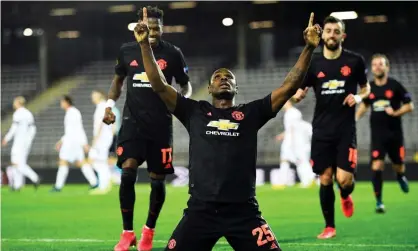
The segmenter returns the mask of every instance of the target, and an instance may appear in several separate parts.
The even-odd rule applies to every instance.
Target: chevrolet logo
[[[345,81],[331,80],[331,81],[323,83],[322,88],[333,89],[337,89],[339,87],[344,87],[345,83]]]
[[[219,121],[210,121],[208,125],[206,126],[213,127],[214,127],[218,129],[219,130],[226,131],[233,130],[237,130],[239,126],[239,124],[238,123],[230,122],[230,120],[227,120],[219,119]]]
[[[149,82],[149,80],[147,74],[144,72],[143,72],[139,74],[134,74],[133,79],[134,80],[138,80],[142,82]]]

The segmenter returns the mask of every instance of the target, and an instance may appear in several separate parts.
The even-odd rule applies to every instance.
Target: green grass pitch
[[[283,190],[273,190],[268,186],[257,187],[257,196],[264,216],[273,230],[284,251],[311,251],[315,250],[344,251],[353,250],[382,251],[397,250],[401,251],[418,250],[418,183],[411,183],[411,192],[406,195],[401,192],[397,183],[384,183],[384,200],[387,210],[386,215],[375,215],[374,210],[375,203],[371,183],[358,183],[354,192],[355,212],[350,220],[342,215],[338,195],[336,199],[336,213],[337,237],[330,240],[317,240],[316,236],[324,226],[319,204],[317,187],[309,189],[290,188]],[[59,194],[48,194],[49,186],[44,186],[35,192],[30,185],[18,193],[11,193],[8,188],[2,188],[1,251],[45,251],[56,250],[99,251],[112,250],[119,237],[122,228],[119,207],[117,187],[112,190],[110,194],[102,196],[91,196],[87,194],[87,186],[73,186],[69,185]],[[180,219],[188,197],[186,188],[168,187],[166,203],[157,225],[154,250],[163,250],[175,226]],[[146,185],[137,185],[136,190],[135,226],[137,235],[140,235],[140,230],[145,221],[150,188]],[[220,240],[213,250],[232,250],[224,240]]]

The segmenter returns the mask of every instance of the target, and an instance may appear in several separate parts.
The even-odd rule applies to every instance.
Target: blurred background
[[[2,25],[1,76],[1,132],[3,137],[11,125],[13,97],[23,95],[28,101],[27,108],[34,113],[37,131],[28,163],[35,169],[51,172],[51,180],[55,178],[58,154],[53,147],[63,134],[64,111],[59,108],[59,99],[64,94],[71,94],[77,108],[81,111],[86,132],[91,142],[93,127],[92,119],[95,106],[89,101],[92,89],[101,89],[107,92],[114,74],[115,59],[122,43],[133,41],[132,26],[128,25],[137,21],[136,10],[145,5],[156,5],[165,11],[163,38],[181,48],[188,64],[194,99],[208,99],[206,88],[210,74],[218,67],[231,68],[236,73],[240,91],[237,102],[247,102],[264,96],[280,85],[286,74],[295,62],[304,44],[302,34],[307,24],[310,12],[315,12],[315,21],[319,23],[330,14],[339,15],[346,23],[347,38],[343,46],[362,54],[369,65],[371,55],[375,53],[386,53],[391,62],[391,75],[399,80],[412,94],[414,101],[418,95],[418,37],[416,33],[418,6],[416,2],[303,2],[260,1],[236,2],[25,2],[1,2]],[[276,119],[269,122],[259,133],[259,166],[279,166],[280,146],[274,136],[283,131],[283,114],[279,113]],[[415,164],[418,160],[418,114],[416,110],[403,118],[407,162]],[[175,118],[174,133],[175,165],[188,165],[188,134]],[[370,137],[368,115],[358,125],[358,143],[360,163],[368,170]],[[315,98],[311,91],[309,97],[296,107],[302,111],[305,120],[312,121]],[[1,153],[1,168],[6,167],[10,161],[10,143]],[[118,108],[123,109],[125,90],[117,103]]]

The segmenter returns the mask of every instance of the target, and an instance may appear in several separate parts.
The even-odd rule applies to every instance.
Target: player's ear
[[[343,33],[342,38],[342,42],[344,42],[345,38],[346,40],[347,34],[345,33]]]
[[[239,89],[237,85],[235,88],[235,94],[238,94],[239,91],[237,90]]]

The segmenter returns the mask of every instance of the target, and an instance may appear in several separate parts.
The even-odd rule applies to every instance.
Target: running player
[[[65,184],[69,171],[69,163],[73,163],[77,166],[80,167],[83,174],[89,183],[92,189],[97,187],[98,183],[97,178],[91,166],[85,163],[85,152],[88,152],[89,148],[82,120],[82,116],[80,112],[73,104],[72,98],[66,95],[62,97],[60,102],[61,108],[66,111],[64,119],[64,135],[56,144],[56,148],[59,153],[59,166],[55,185],[50,192],[60,192]]]
[[[113,130],[112,125],[107,125],[103,123],[103,119],[106,107],[106,102],[104,93],[98,90],[93,90],[91,97],[92,103],[96,105],[93,120],[93,141],[90,148],[88,156],[88,163],[85,165],[91,164],[93,168],[98,174],[98,182],[99,184],[97,188],[90,191],[90,194],[96,195],[100,195],[105,194],[109,192],[111,188],[111,171],[108,164],[109,150],[112,143],[113,137]]]
[[[24,177],[28,177],[34,184],[36,189],[39,185],[40,181],[39,177],[27,163],[28,156],[36,133],[36,129],[33,115],[25,106],[26,101],[24,97],[18,95],[13,102],[13,107],[15,111],[13,115],[13,124],[2,141],[2,146],[6,146],[13,138],[13,144],[11,150],[11,166],[7,168],[8,172],[13,176],[12,181],[12,190],[19,190],[23,185],[24,181]]]
[[[405,173],[404,157],[405,153],[401,117],[405,114],[413,111],[413,104],[411,101],[411,96],[400,82],[388,76],[389,72],[389,60],[384,54],[375,54],[372,58],[372,71],[374,79],[370,84],[371,88],[371,92],[368,97],[360,105],[356,115],[357,120],[361,118],[371,105],[372,110],[370,118],[371,138],[371,166],[373,173],[372,181],[377,204],[376,205],[376,213],[385,213],[385,208],[382,199],[382,188],[383,184],[382,173],[384,169],[384,160],[387,152],[392,162],[392,166],[397,175],[397,179],[403,192],[408,193],[409,188]]]
[[[149,33],[145,9],[144,19],[135,27],[135,37],[140,44],[145,70],[153,89],[165,103],[167,107],[182,123],[188,131],[190,136],[190,171],[189,192],[191,196],[188,202],[188,208],[184,211],[184,215],[174,232],[165,250],[197,251],[204,251],[211,250],[219,238],[225,237],[234,250],[281,250],[275,236],[261,215],[255,195],[256,174],[257,138],[258,131],[266,122],[275,117],[279,110],[301,85],[308,69],[312,54],[320,39],[319,35],[320,29],[319,25],[313,26],[313,12],[310,17],[309,26],[304,33],[306,45],[294,67],[285,79],[283,85],[265,97],[246,104],[235,105],[234,98],[237,92],[237,87],[234,74],[229,70],[224,68],[216,70],[212,75],[208,89],[212,97],[212,105],[206,101],[196,101],[184,97],[168,84],[159,68],[148,41]],[[165,159],[170,158],[170,154],[166,152]]]
[[[299,90],[294,97],[295,101],[300,101],[306,94],[308,87],[313,87],[316,98],[316,103],[313,121],[313,133],[311,151],[311,163],[314,172],[320,176],[320,201],[323,215],[325,219],[325,228],[318,238],[327,239],[336,236],[334,209],[335,196],[333,185],[333,180],[335,175],[340,190],[342,209],[345,217],[352,217],[354,210],[353,200],[350,195],[354,188],[354,175],[357,163],[355,112],[355,106],[368,96],[370,88],[367,79],[365,63],[362,56],[342,48],[342,44],[346,36],[344,22],[331,16],[324,19],[324,30],[322,36],[324,44],[323,53],[313,58],[311,66],[305,79],[304,88]],[[356,95],[358,84],[361,89]]]
[[[285,131],[279,135],[278,134],[277,140],[283,140],[281,147],[281,162],[280,169],[272,171],[271,176],[272,181],[274,188],[283,188],[286,186],[292,186],[295,182],[294,172],[290,167],[290,163],[296,164],[296,171],[301,182],[300,187],[305,188],[310,187],[313,183],[315,175],[312,171],[309,161],[311,139],[312,133],[312,128],[310,124],[302,119],[302,113],[292,105],[292,101],[288,100],[283,107],[284,113],[284,125]],[[272,180],[276,178],[276,183]]]
[[[123,113],[122,127],[119,134],[117,151],[118,157],[118,166],[122,168],[121,182],[119,196],[123,222],[123,232],[119,243],[115,246],[115,250],[128,250],[132,240],[136,239],[133,229],[133,212],[135,200],[135,190],[134,186],[137,176],[137,168],[146,160],[151,183],[151,190],[148,217],[142,231],[142,236],[138,246],[141,251],[151,250],[156,222],[165,200],[165,176],[174,172],[172,163],[173,159],[172,128],[172,116],[157,94],[153,92],[142,62],[141,49],[136,41],[122,45],[120,50],[115,69],[116,73],[109,92],[106,113],[104,123],[114,123],[114,115],[111,108],[120,96],[124,79],[127,78],[127,97]],[[150,30],[149,42],[156,57],[158,65],[168,83],[171,83],[173,76],[181,88],[182,94],[188,97],[191,93],[191,86],[189,82],[188,69],[181,50],[177,47],[165,41],[161,40],[163,20],[163,11],[155,7],[148,7],[148,18]],[[140,21],[143,17],[142,10],[138,13]]]

